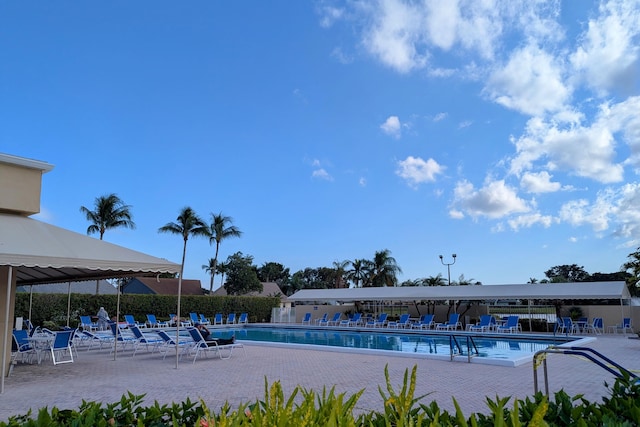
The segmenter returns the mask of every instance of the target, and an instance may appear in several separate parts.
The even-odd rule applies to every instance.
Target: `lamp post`
[[[454,264],[455,264],[457,255],[454,253],[453,255],[452,253],[453,261],[454,262],[449,263],[445,263],[443,259],[443,255],[439,255],[439,257],[441,261],[442,264],[447,266],[448,276],[448,283],[449,287],[451,285],[450,274],[450,266]]]

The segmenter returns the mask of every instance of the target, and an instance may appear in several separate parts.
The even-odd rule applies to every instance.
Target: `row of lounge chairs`
[[[239,317],[236,317],[236,313],[229,313],[225,319],[221,313],[216,313],[212,321],[203,315],[193,312],[189,314],[189,320],[182,320],[179,326],[186,327],[193,326],[197,323],[208,325],[239,324],[248,324],[248,313],[241,313]],[[175,319],[178,317],[174,314],[169,315],[170,321],[159,321],[155,314],[146,314],[146,322],[140,322],[136,320],[132,314],[125,314],[124,317],[127,326],[136,326],[139,328],[159,328],[175,326]],[[92,321],[90,316],[80,316],[80,327],[84,330],[93,331],[97,331],[101,329],[99,324]]]

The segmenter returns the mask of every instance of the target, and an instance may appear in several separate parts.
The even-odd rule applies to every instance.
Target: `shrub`
[[[386,391],[379,387],[383,402],[383,410],[354,415],[357,402],[364,390],[359,391],[348,397],[344,394],[336,394],[333,387],[320,393],[298,387],[287,398],[279,382],[270,383],[265,379],[265,399],[250,405],[243,403],[234,411],[226,402],[216,415],[203,402],[195,403],[188,400],[179,404],[142,406],[143,395],[126,394],[116,403],[104,405],[100,403],[83,401],[78,410],[61,410],[55,407],[40,409],[35,419],[30,413],[11,417],[7,422],[0,422],[0,427],[77,426],[190,426],[207,427],[248,426],[257,427],[278,426],[282,427],[317,426],[371,427],[382,426],[473,426],[481,427],[498,426],[510,427],[531,426],[636,426],[640,416],[640,389],[637,379],[623,373],[610,389],[610,397],[604,397],[602,403],[590,403],[580,395],[572,397],[559,390],[551,401],[540,392],[523,400],[516,400],[510,405],[510,397],[487,398],[488,414],[475,413],[465,416],[454,398],[455,414],[440,409],[435,401],[428,404],[420,403],[426,396],[414,396],[418,368],[414,366],[410,375],[407,369],[400,390],[396,391],[390,381],[387,367],[385,367]]]

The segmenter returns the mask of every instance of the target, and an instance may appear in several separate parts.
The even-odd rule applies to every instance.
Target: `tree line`
[[[158,232],[179,235],[183,240],[183,269],[187,243],[190,237],[202,237],[208,239],[210,245],[215,246],[215,254],[201,267],[210,275],[209,294],[213,291],[215,275],[220,275],[224,287],[229,295],[240,295],[255,291],[262,292],[262,282],[276,282],[287,296],[301,289],[318,289],[360,287],[406,286],[441,286],[449,283],[441,274],[399,282],[398,275],[403,272],[389,249],[375,251],[372,259],[359,258],[352,260],[334,261],[331,267],[306,268],[291,274],[289,269],[277,262],[266,262],[260,267],[253,264],[253,257],[239,252],[231,255],[222,263],[218,258],[221,243],[230,238],[241,237],[242,233],[233,223],[233,219],[221,212],[217,214],[211,213],[209,222],[204,221],[191,207],[184,207],[174,222],[170,222],[159,228]],[[545,279],[530,278],[528,283],[543,283],[609,281],[625,281],[632,295],[639,295],[640,267],[640,247],[629,256],[618,272],[589,274],[583,267],[576,264],[555,266],[544,272]],[[86,234],[98,233],[101,241],[107,230],[121,227],[135,229],[131,208],[114,193],[95,198],[93,210],[83,206],[79,209],[90,223]],[[461,276],[450,285],[481,285],[481,282]]]

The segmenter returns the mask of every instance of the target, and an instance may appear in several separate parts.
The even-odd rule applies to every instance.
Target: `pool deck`
[[[124,393],[145,394],[145,404],[180,402],[189,397],[191,401],[201,399],[216,413],[226,400],[234,407],[241,403],[252,403],[264,397],[265,376],[269,382],[280,381],[287,397],[297,385],[320,392],[323,387],[335,387],[336,392],[350,395],[365,389],[357,404],[358,411],[381,410],[383,402],[377,387],[385,388],[384,368],[388,365],[391,382],[397,391],[401,387],[404,371],[418,365],[416,395],[428,394],[423,403],[435,400],[441,408],[453,411],[452,397],[456,398],[466,416],[474,412],[487,413],[486,397],[508,397],[526,398],[534,393],[532,362],[513,367],[427,359],[423,357],[395,357],[391,355],[336,352],[315,349],[268,346],[245,342],[246,355],[236,349],[230,359],[200,358],[193,365],[190,358],[184,357],[176,370],[174,352],[163,360],[161,355],[140,350],[134,358],[131,351],[120,352],[115,361],[108,349],[81,350],[75,363],[53,366],[49,359],[40,364],[18,364],[10,377],[5,378],[5,391],[0,396],[0,421],[5,421],[12,415],[25,414],[30,408],[55,407],[62,409],[77,409],[83,400],[111,403],[118,401]],[[589,400],[599,400],[608,394],[604,382],[614,383],[613,374],[577,356],[551,354],[547,357],[550,393],[563,389],[571,395],[582,394]],[[584,345],[597,351],[635,373],[640,372],[640,340],[621,334],[605,334]],[[538,373],[540,387],[545,386],[541,368]]]

